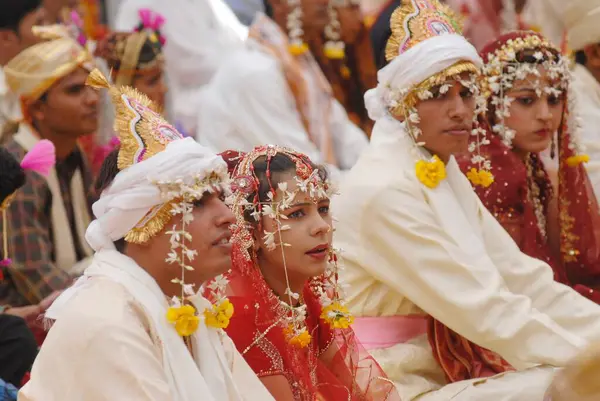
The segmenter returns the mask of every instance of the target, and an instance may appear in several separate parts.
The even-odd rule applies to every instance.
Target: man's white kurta
[[[166,320],[167,298],[157,302],[162,310],[149,310],[125,285],[114,279],[126,272],[134,272],[134,278],[141,285],[156,286],[152,278],[129,258],[115,251],[103,251],[96,254],[92,267],[100,274],[90,276],[65,306],[47,336],[32,369],[31,379],[19,392],[19,401],[95,401],[118,400],[153,401],[180,401],[189,399],[190,386],[205,390],[197,393],[197,400],[246,401],[271,401],[272,397],[236,349],[229,337],[221,330],[213,345],[215,353],[225,355],[227,362],[223,364],[209,352],[194,350],[196,363],[181,341],[182,353],[171,347],[172,342],[161,335],[151,316],[158,314]],[[227,380],[212,384],[211,379],[218,376],[231,377],[232,389]],[[202,318],[197,332],[215,330],[206,326]],[[177,372],[177,364],[189,365],[189,369]],[[187,392],[188,397],[180,398],[173,392],[177,387],[182,395]],[[210,392],[225,385],[227,390],[218,394]],[[202,364],[209,366],[213,372],[223,372],[215,375],[202,368]],[[103,276],[101,269],[110,269],[113,273]],[[125,269],[115,275],[115,267]],[[202,301],[192,300],[197,307]]]

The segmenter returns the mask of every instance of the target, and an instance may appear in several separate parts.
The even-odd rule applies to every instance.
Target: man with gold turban
[[[45,15],[45,11],[41,6],[42,0],[3,0],[0,4],[2,11],[0,14],[0,140],[5,130],[10,131],[12,123],[19,118],[19,102],[9,90],[6,84],[3,69],[7,62],[24,49],[40,40],[41,39],[33,34],[32,29],[33,25],[41,25],[44,21]]]
[[[369,147],[346,176],[332,205],[337,222],[334,240],[341,249],[345,268],[339,276],[347,285],[348,308],[355,315],[354,332],[397,386],[403,401],[529,401],[542,399],[557,367],[562,367],[591,341],[600,339],[600,308],[570,288],[554,281],[552,269],[545,263],[523,254],[509,235],[483,205],[462,173],[454,157],[472,151],[477,168],[470,174],[480,181],[491,180],[490,165],[478,152],[477,143],[488,141],[477,117],[485,104],[479,83],[482,61],[476,50],[461,34],[461,28],[450,10],[435,0],[403,0],[390,19],[391,33],[385,51],[388,64],[378,72],[378,87],[365,94],[368,111],[375,124]],[[517,52],[511,41],[505,52]]]
[[[16,306],[36,303],[58,290],[62,290],[71,283],[73,276],[81,273],[87,257],[93,254],[84,237],[85,231],[90,222],[91,189],[92,179],[84,156],[77,146],[78,138],[96,131],[98,94],[92,89],[84,85],[92,65],[90,55],[74,40],[62,34],[63,30],[55,26],[55,38],[32,46],[24,50],[5,66],[6,81],[12,92],[20,99],[22,116],[17,132],[5,146],[19,160],[41,139],[49,139],[56,148],[57,163],[46,178],[29,171],[26,184],[16,195],[8,210],[10,233],[6,239],[12,248],[11,255],[15,267],[20,273],[20,283],[7,282],[0,285],[0,302]]]
[[[572,108],[572,112],[575,118],[574,123],[578,125],[581,138],[581,142],[590,158],[586,168],[595,192],[596,197],[600,197],[600,0],[570,0],[564,14],[565,27],[567,31],[567,42],[569,47],[575,54],[575,65],[573,69],[574,80],[573,89],[576,95],[576,101]]]

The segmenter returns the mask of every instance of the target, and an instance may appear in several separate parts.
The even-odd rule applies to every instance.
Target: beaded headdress
[[[502,36],[482,50],[482,54],[485,64],[483,70],[482,92],[486,99],[493,107],[490,119],[495,122],[492,128],[493,132],[499,135],[507,146],[510,146],[515,134],[504,122],[505,118],[509,116],[510,105],[514,99],[506,95],[516,80],[527,79],[532,80],[537,95],[544,93],[558,97],[569,90],[570,73],[567,59],[561,55],[560,51],[547,41],[544,37],[533,31],[515,31]],[[545,85],[542,81],[537,66],[543,66],[547,72],[548,78],[553,81],[553,85]],[[535,62],[527,62],[519,56],[524,52],[529,52]],[[577,124],[571,124],[570,130],[572,137]],[[575,102],[575,96],[568,96],[570,102]],[[577,147],[577,143],[573,140],[573,150]],[[573,109],[573,105],[569,105],[569,109]]]
[[[401,4],[393,13],[390,20],[391,35],[387,43],[385,51],[387,61],[390,62],[398,56],[417,45],[429,39],[446,34],[462,34],[462,23],[449,6],[441,4],[436,0],[402,0]],[[479,70],[471,61],[462,60],[419,83],[413,88],[407,89],[404,101],[407,107],[413,107],[418,101],[429,98],[429,89],[435,86],[439,86],[465,72],[478,74]]]
[[[230,200],[236,220],[233,230],[232,242],[234,249],[233,262],[234,266],[244,266],[242,273],[250,278],[261,274],[256,265],[253,233],[261,232],[268,252],[280,250],[283,256],[285,273],[287,281],[287,269],[285,259],[285,247],[293,246],[282,242],[282,232],[290,229],[283,212],[292,205],[295,197],[300,193],[307,194],[312,201],[317,202],[331,197],[333,189],[324,172],[313,166],[308,157],[298,152],[282,147],[269,145],[257,147],[247,154],[241,156],[232,174],[232,195]],[[342,303],[343,294],[338,284],[338,261],[335,251],[330,250],[328,267],[322,275],[313,278],[310,283],[311,288],[319,298],[323,309],[322,318],[335,328],[347,328],[353,319]],[[310,341],[310,335],[306,330],[306,305],[294,307],[301,295],[291,291],[288,281],[285,295],[289,302],[278,301],[279,314],[286,320],[286,335],[290,343],[302,347],[306,346]],[[275,155],[284,155],[295,164],[295,189],[288,188],[287,183],[279,183],[276,187],[271,183],[272,177],[269,166]],[[263,203],[259,198],[260,181],[254,169],[254,162],[259,159],[264,159],[267,166],[266,176],[269,186],[267,195],[268,201]],[[263,216],[271,218],[275,221],[275,231],[268,231],[260,224]],[[269,294],[259,294],[263,299],[273,299],[274,295],[266,288],[262,289]],[[254,281],[265,281],[258,278]]]
[[[324,48],[324,53],[327,58],[338,60],[339,59],[344,59],[345,55],[345,44],[341,38],[341,24],[338,15],[338,9],[348,7],[360,7],[360,0],[329,0],[328,11],[330,20],[324,31],[326,40]]]
[[[326,40],[323,51],[326,58],[337,60],[344,59],[345,55],[345,44],[341,38],[341,24],[338,15],[338,9],[345,7],[360,7],[360,0],[329,0],[328,9],[329,22],[324,30],[324,36]],[[303,16],[301,0],[287,0],[287,5],[290,10],[287,16],[288,35],[290,40],[289,50],[291,54],[296,55],[302,54],[309,50],[309,46],[303,40],[302,18]]]
[[[4,68],[7,85],[12,91],[23,99],[29,101],[34,101],[38,99],[58,80],[74,71],[78,66],[90,71],[93,67],[93,60],[89,52],[70,36],[70,32],[66,27],[58,25],[45,27],[34,27],[33,31],[37,36],[48,40],[36,44],[24,50],[11,60]]]

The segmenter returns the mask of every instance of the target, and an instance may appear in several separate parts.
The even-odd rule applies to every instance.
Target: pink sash
[[[420,335],[427,333],[427,317],[419,315],[372,317],[355,317],[352,327],[355,334],[365,349],[369,350],[373,349],[390,347],[397,344],[406,342]]]

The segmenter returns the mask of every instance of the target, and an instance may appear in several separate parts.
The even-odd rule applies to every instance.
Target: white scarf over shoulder
[[[110,186],[93,206],[96,219],[87,230],[86,237],[96,253],[91,264],[80,279],[60,296],[46,313],[46,319],[58,320],[68,304],[76,301],[76,294],[94,283],[93,277],[104,277],[122,285],[144,309],[157,333],[162,347],[164,368],[175,401],[228,401],[273,400],[270,395],[239,354],[232,346],[229,350],[229,358],[224,347],[232,343],[222,330],[208,327],[204,323],[202,312],[199,328],[191,337],[194,353],[190,353],[173,326],[167,321],[166,316],[169,305],[166,297],[154,279],[130,258],[116,251],[112,242],[123,237],[132,228],[154,207],[164,203],[160,190],[152,183],[159,180],[189,179],[198,175],[214,173],[227,175],[226,163],[221,158],[210,152],[190,138],[172,141],[165,150],[146,160],[121,171]],[[210,306],[210,302],[198,294],[190,299],[199,312]]]

